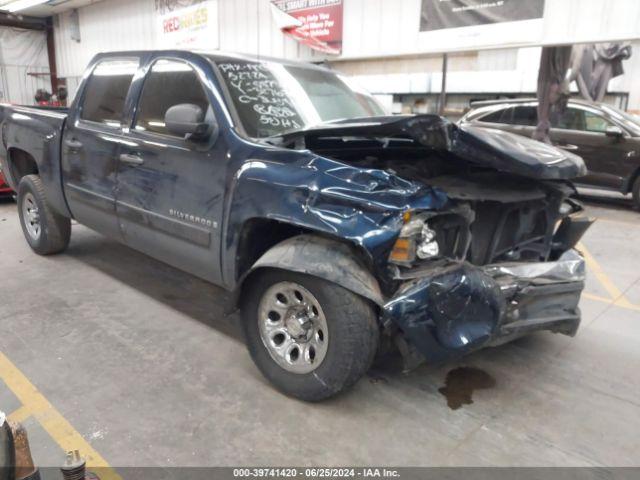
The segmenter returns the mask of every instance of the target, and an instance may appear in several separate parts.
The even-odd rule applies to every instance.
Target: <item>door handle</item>
[[[132,165],[141,165],[145,162],[144,161],[140,156],[133,154],[120,154],[119,158],[121,162],[126,163]]]
[[[569,151],[574,151],[579,149],[579,147],[575,145],[567,144],[558,144],[560,145],[556,145],[560,148]]]
[[[69,149],[74,150],[79,150],[84,146],[81,142],[74,139],[70,139],[72,140],[67,140],[66,139],[65,144]]]

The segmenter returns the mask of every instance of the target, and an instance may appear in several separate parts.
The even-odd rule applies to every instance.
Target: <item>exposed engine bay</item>
[[[467,132],[439,117],[424,116],[396,119],[389,124],[358,124],[339,127],[334,124],[281,139],[292,148],[306,148],[319,155],[365,169],[380,169],[402,178],[443,190],[451,201],[446,212],[422,214],[420,225],[427,220],[434,235],[439,235],[438,243],[446,248],[437,256],[467,261],[479,266],[501,262],[554,260],[574,245],[560,238],[554,239],[557,222],[580,209],[577,203],[566,200],[575,191],[569,179],[582,172],[580,159],[570,154],[559,156],[557,150],[527,139],[495,130],[477,129]]]

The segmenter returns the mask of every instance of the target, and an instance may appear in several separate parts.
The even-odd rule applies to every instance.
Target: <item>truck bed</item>
[[[69,110],[64,107],[32,106],[23,106],[0,103],[0,165],[8,184],[16,191],[18,186],[8,162],[9,156],[14,157],[28,156],[35,160],[39,174],[43,182],[47,196],[53,208],[63,215],[70,216],[62,190],[61,177],[61,146],[62,134]],[[21,162],[11,162],[15,169]],[[7,151],[7,145],[11,145],[11,149]]]

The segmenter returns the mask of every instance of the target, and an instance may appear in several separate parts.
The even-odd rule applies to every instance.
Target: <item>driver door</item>
[[[171,133],[165,124],[165,114],[170,107],[181,104],[196,105],[207,113],[206,122],[215,122],[209,97],[194,66],[182,60],[160,59],[154,62],[146,75],[130,130],[125,132],[119,157],[116,210],[122,235],[126,244],[149,255],[214,283],[221,283],[220,255],[220,225],[223,208],[226,149],[224,138],[212,136],[205,140],[195,141]]]

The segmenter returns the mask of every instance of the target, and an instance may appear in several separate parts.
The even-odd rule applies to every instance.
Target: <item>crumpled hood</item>
[[[458,126],[442,117],[434,115],[419,115],[415,116],[391,116],[344,120],[327,123],[304,130],[287,134],[280,138],[283,144],[302,139],[309,145],[320,139],[330,137],[375,137],[379,138],[408,137],[420,144],[438,151],[446,151],[459,158],[482,167],[487,167],[500,171],[532,178],[553,180],[577,178],[588,173],[581,157],[549,145],[518,135],[494,129],[464,125]]]

